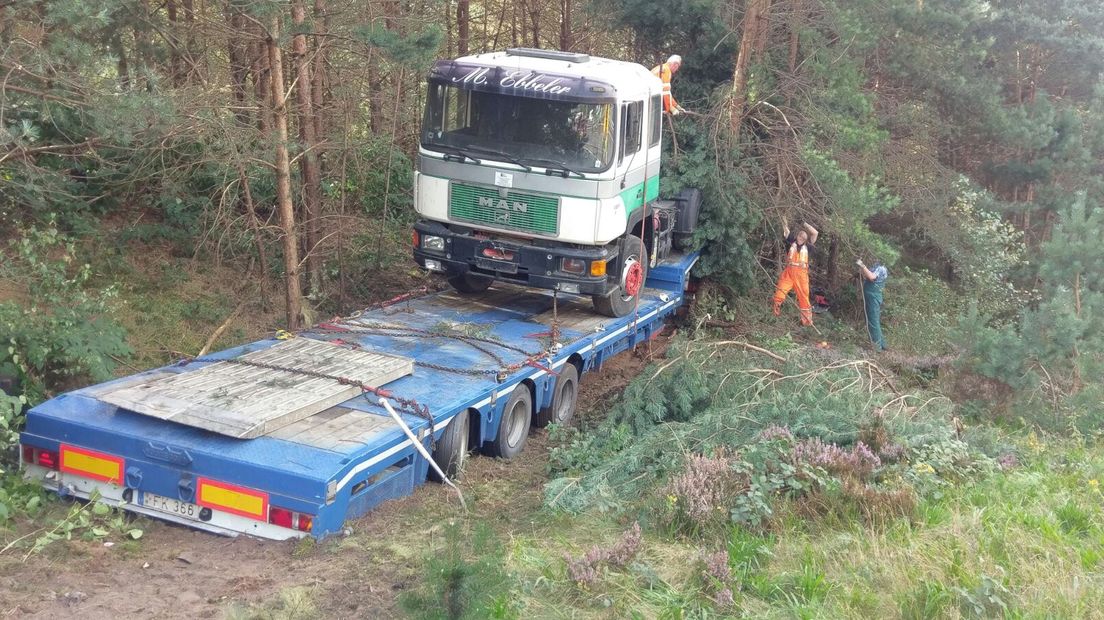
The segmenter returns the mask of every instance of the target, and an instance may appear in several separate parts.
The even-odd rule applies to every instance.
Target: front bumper
[[[414,259],[421,266],[427,268],[426,260],[435,261],[448,275],[478,274],[537,288],[550,289],[585,295],[606,295],[616,288],[617,245],[588,247],[584,246],[540,246],[518,241],[509,241],[477,234],[474,230],[458,227],[454,229],[439,222],[423,220],[414,224],[419,240],[430,234],[444,239],[445,251],[428,250],[420,245],[413,250]],[[586,260],[587,269],[585,275],[562,272],[563,258]],[[601,276],[589,276],[589,264],[594,261],[606,261],[609,274]]]

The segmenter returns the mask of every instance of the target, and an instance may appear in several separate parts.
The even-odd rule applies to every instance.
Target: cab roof
[[[588,93],[571,93],[589,99],[597,90],[595,85],[608,85],[620,100],[642,98],[660,93],[662,83],[650,71],[640,64],[575,53],[527,48],[512,48],[504,51],[469,55],[449,61],[438,61],[429,75],[430,79],[450,76],[451,82],[462,82],[457,77],[462,77],[467,69],[479,67],[492,68],[487,77],[493,76],[501,82],[502,76],[513,75],[517,72],[533,72],[537,74],[565,78],[560,84],[566,84],[573,81],[586,86]],[[537,93],[529,92],[518,92],[530,96]],[[466,83],[458,83],[462,87],[471,87]]]

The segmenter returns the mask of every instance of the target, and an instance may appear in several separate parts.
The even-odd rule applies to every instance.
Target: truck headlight
[[[445,242],[442,237],[430,235],[423,235],[422,240],[422,246],[424,249],[444,252],[445,246]]]
[[[440,262],[436,260],[426,259],[424,261],[424,265],[427,270],[443,272],[444,268]]]
[[[563,272],[578,274],[580,275],[584,273],[586,269],[586,261],[581,259],[569,258],[562,258],[561,268]]]

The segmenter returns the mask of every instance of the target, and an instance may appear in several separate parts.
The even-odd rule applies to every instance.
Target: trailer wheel
[[[491,443],[489,453],[493,456],[509,459],[514,457],[521,453],[526,443],[533,416],[533,408],[532,397],[528,387],[520,383],[511,394],[504,408],[496,437]]]
[[[481,274],[466,273],[451,276],[447,279],[450,285],[459,292],[469,294],[480,293],[488,289],[493,282],[493,278]]]
[[[470,416],[468,411],[464,410],[455,416],[437,441],[433,456],[434,460],[448,478],[453,479],[460,473],[469,450]],[[433,481],[443,482],[436,471],[430,468],[429,475]]]
[[[570,421],[574,414],[577,401],[579,378],[578,370],[574,364],[566,363],[560,371],[554,389],[552,401],[549,406],[538,413],[533,423],[538,427],[544,427],[551,423],[564,424]]]
[[[645,245],[640,238],[634,235],[627,235],[624,240],[620,260],[620,268],[617,273],[620,279],[617,287],[605,296],[596,295],[592,297],[595,310],[601,314],[612,317],[626,316],[636,308],[637,296],[642,292],[647,277],[648,263]]]

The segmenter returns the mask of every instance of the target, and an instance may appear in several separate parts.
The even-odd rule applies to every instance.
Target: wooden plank
[[[303,420],[284,427],[270,434],[271,437],[312,446],[318,448],[339,451],[342,446],[351,445],[362,445],[370,442],[375,435],[390,430],[397,425],[388,417],[338,406],[326,410],[307,420]]]
[[[376,388],[413,373],[413,359],[366,350],[345,348],[331,343],[303,338],[296,338],[243,356],[240,360],[273,366],[269,368],[222,362],[218,362],[193,371],[157,377],[147,377],[144,381],[115,386],[97,393],[97,398],[110,404],[143,414],[240,438],[251,438],[266,434],[314,415],[361,393],[360,387],[340,383],[332,379],[302,373],[317,373],[347,378]]]

